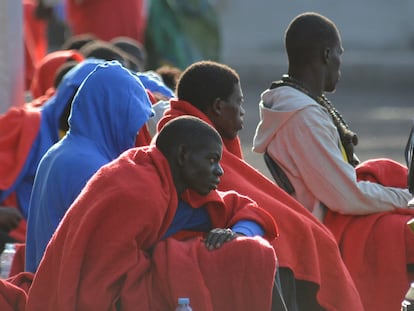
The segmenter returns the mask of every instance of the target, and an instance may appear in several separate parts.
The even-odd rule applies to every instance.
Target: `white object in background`
[[[0,0],[0,42],[3,42],[0,45],[0,114],[4,113],[12,106],[20,106],[24,104],[24,65],[23,42],[23,10],[22,1],[10,0]]]
[[[0,256],[0,278],[5,279],[9,277],[10,272],[13,260],[14,257],[16,252],[15,245],[16,244],[10,243],[6,243],[3,251]]]

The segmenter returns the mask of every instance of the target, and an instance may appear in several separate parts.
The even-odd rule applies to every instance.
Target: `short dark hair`
[[[129,61],[131,62],[130,67],[131,70],[142,72],[146,69],[147,55],[146,50],[143,44],[136,40],[132,38],[124,36],[114,37],[110,42],[117,47],[127,54]]]
[[[235,70],[226,65],[212,61],[201,61],[194,63],[185,69],[178,80],[176,93],[179,100],[184,100],[190,103],[201,111],[205,112],[208,106],[213,103],[216,98],[227,99],[233,93],[235,84],[239,83],[240,79],[239,76]]]
[[[220,135],[214,128],[204,121],[198,118],[191,116],[181,116],[168,121],[160,131],[156,139],[155,143],[158,149],[167,157],[174,155],[179,145],[184,144],[192,149],[200,148],[201,146],[205,145],[207,140],[215,140],[221,144],[222,142]]]
[[[165,85],[174,91],[176,89],[177,83],[182,73],[182,70],[177,67],[169,65],[164,65],[158,68],[157,68],[155,72],[160,75]]]
[[[60,66],[58,68],[55,74],[54,84],[53,86],[57,89],[62,80],[65,74],[68,72],[80,62],[77,61],[71,60],[64,63]]]
[[[106,41],[98,40],[94,40],[84,45],[79,51],[85,58],[93,58],[100,59],[108,61],[117,60],[123,65],[125,65],[127,61],[126,57],[124,53],[121,49]]]
[[[308,63],[315,57],[317,57],[322,48],[336,44],[339,37],[339,32],[335,24],[328,18],[318,13],[312,12],[308,12],[297,15],[289,24],[285,33],[285,46],[289,61],[289,63],[302,64]]]
[[[79,50],[85,45],[88,43],[98,39],[96,36],[91,33],[86,33],[84,34],[74,35],[70,37],[62,44],[61,49],[64,50],[70,50],[72,49]]]

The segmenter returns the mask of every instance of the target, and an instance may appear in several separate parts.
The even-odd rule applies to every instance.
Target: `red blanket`
[[[414,245],[414,236],[407,227],[406,222],[414,217],[414,210],[398,209],[391,212],[385,212],[362,216],[341,215],[329,211],[325,219],[325,223],[331,230],[339,243],[344,261],[350,272],[360,293],[366,311],[382,311],[399,310],[402,302],[410,284],[414,279],[407,274],[407,263],[414,263],[413,249]],[[407,188],[407,167],[388,159],[374,159],[362,163],[356,169],[358,179],[374,182],[387,186]]]
[[[19,175],[28,156],[34,141],[39,131],[41,115],[39,110],[35,109],[27,109],[22,107],[18,108],[12,107],[4,114],[0,116],[0,190],[5,190],[11,187]],[[21,242],[25,241],[26,227],[26,223],[23,219],[17,227],[9,233],[10,236]],[[5,202],[0,202],[1,205],[17,208],[17,204],[14,193],[3,201]]]
[[[273,216],[278,225],[280,236],[273,243],[281,267],[287,267],[292,269],[296,279],[310,281],[320,286],[317,295],[320,305],[327,310],[363,310],[358,293],[348,272],[342,261],[336,242],[329,231],[321,224],[301,205],[254,168],[249,165],[238,156],[241,152],[239,139],[224,141],[225,146],[221,163],[224,173],[218,188],[222,190],[234,190],[253,199]],[[168,121],[180,115],[192,115],[200,118],[212,125],[208,118],[197,109],[187,102],[175,100],[171,100],[171,109],[165,112],[164,117],[159,123],[159,129]]]
[[[25,311],[27,296],[25,292],[20,288],[5,280],[0,279],[0,311]]]
[[[146,24],[146,12],[144,0],[84,0],[80,1],[76,0],[68,0],[66,3],[66,13],[68,24],[73,35],[78,35],[90,33],[105,41],[109,41],[114,38],[120,36],[125,36],[133,38],[139,42],[144,43],[144,35]]]
[[[24,74],[25,78],[25,90],[29,90],[36,66],[41,59],[46,55],[48,47],[47,38],[47,23],[45,20],[37,19],[35,16],[36,0],[23,0],[23,24],[24,60],[25,70]]]
[[[28,294],[30,288],[34,277],[34,274],[30,272],[19,272],[19,273],[12,276],[7,279],[8,282],[16,286],[22,290],[24,291],[24,293]]]
[[[99,169],[67,212],[48,246],[34,278],[29,294],[27,311],[42,310],[60,311],[113,310],[120,306],[123,311],[134,310],[173,310],[178,296],[189,296],[195,310],[244,310],[269,310],[276,263],[274,251],[268,242],[261,238],[239,238],[226,244],[217,251],[207,251],[199,236],[180,242],[171,237],[164,242],[157,243],[169,227],[176,211],[178,199],[167,161],[154,146],[128,150],[119,159]],[[276,236],[276,229],[273,219],[249,199],[237,195],[233,192],[223,193],[213,191],[207,196],[200,196],[188,191],[182,197],[193,207],[205,204],[214,227],[227,227],[242,219],[252,219],[264,228],[270,240]]]
[[[62,65],[69,61],[75,61],[79,63],[84,59],[83,55],[75,50],[58,50],[56,51],[50,52],[41,59],[36,66],[33,77],[30,87],[31,94],[33,98],[37,98],[45,94],[50,88],[54,88],[54,85],[56,74]]]
[[[18,176],[23,166],[30,151],[32,144],[38,133],[41,116],[40,111],[35,109],[15,108],[13,107],[0,117],[0,189],[4,190],[10,187],[14,182]]]

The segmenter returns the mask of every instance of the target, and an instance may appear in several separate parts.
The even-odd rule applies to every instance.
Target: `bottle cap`
[[[5,243],[4,249],[9,250],[15,250],[15,244],[13,243]]]
[[[181,297],[179,298],[178,299],[178,304],[189,304],[190,300],[189,298],[185,297]]]

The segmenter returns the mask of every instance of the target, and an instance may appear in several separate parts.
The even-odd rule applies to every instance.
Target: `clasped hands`
[[[239,236],[243,236],[243,234],[237,233],[228,228],[217,228],[210,230],[206,237],[204,241],[206,248],[210,250],[211,250],[220,248],[223,244],[234,239]]]

